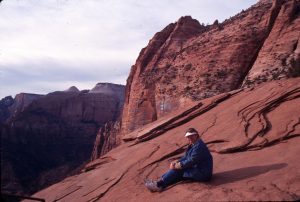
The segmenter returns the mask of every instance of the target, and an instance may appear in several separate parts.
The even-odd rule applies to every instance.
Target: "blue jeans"
[[[160,185],[164,188],[170,185],[178,182],[184,180],[188,179],[186,178],[184,178],[183,175],[184,171],[182,170],[177,170],[171,169],[166,172],[166,173],[162,175],[161,180],[162,178],[162,185]]]

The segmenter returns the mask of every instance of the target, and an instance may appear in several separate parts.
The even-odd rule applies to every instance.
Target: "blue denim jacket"
[[[181,164],[182,168],[184,172],[183,177],[187,178],[191,178],[198,181],[208,181],[212,177],[213,165],[213,160],[212,156],[205,143],[200,139],[196,141],[196,143],[190,146],[189,147],[185,154],[179,161]]]

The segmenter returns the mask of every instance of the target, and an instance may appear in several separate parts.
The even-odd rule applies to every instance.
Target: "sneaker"
[[[152,192],[161,192],[163,189],[162,188],[157,186],[157,181],[147,180],[145,180],[145,186]]]
[[[149,179],[144,179],[144,183],[147,184],[145,183],[153,182],[153,180]]]

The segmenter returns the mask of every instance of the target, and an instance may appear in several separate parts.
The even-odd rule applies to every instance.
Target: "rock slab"
[[[185,110],[179,110],[172,112],[173,118],[162,118],[131,133],[131,140],[112,150],[103,156],[85,166],[81,174],[70,177],[35,194],[35,197],[43,198],[48,201],[136,201],[246,201],[260,200],[265,201],[300,200],[300,166],[298,162],[300,127],[300,78],[281,81],[275,81],[259,85],[254,88],[233,91],[202,100],[194,105],[187,106]],[[142,183],[145,178],[158,178],[167,170],[171,161],[182,156],[187,144],[183,133],[190,127],[194,127],[201,133],[201,137],[206,143],[213,154],[214,162],[214,173],[212,181],[205,183],[192,182],[180,183],[167,189],[160,193],[150,193]]]

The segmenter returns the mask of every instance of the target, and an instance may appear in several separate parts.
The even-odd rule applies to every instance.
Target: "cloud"
[[[9,95],[13,95],[19,92],[45,93],[61,89],[65,89],[75,84],[80,88],[91,88],[98,82],[116,82],[125,84],[130,68],[135,62],[141,49],[145,47],[154,34],[169,24],[178,20],[180,16],[189,15],[203,23],[211,23],[216,19],[222,21],[255,3],[255,0],[232,0],[228,1],[220,0],[154,0],[150,1],[130,0],[47,0],[40,1],[32,0],[3,0],[0,5],[0,98]]]

